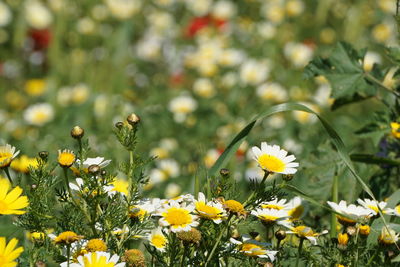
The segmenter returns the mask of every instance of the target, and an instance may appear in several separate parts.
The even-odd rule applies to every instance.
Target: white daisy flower
[[[208,220],[212,220],[213,222],[217,224],[221,223],[223,219],[227,217],[226,211],[225,210],[220,202],[208,201],[206,200],[205,195],[201,192],[199,192],[198,200],[194,200],[195,208],[195,212],[201,217]]]
[[[379,242],[384,244],[386,245],[390,245],[398,242],[399,240],[399,236],[400,234],[396,234],[396,232],[392,229],[389,227],[387,227],[383,226],[381,232],[380,236],[378,238]]]
[[[161,229],[162,228],[155,228],[147,237],[147,238],[152,246],[153,246],[158,250],[162,252],[166,251],[165,250],[166,245],[168,244],[168,240],[166,236],[163,233]]]
[[[41,103],[39,104],[35,104],[27,108],[24,112],[23,116],[25,121],[30,124],[33,125],[37,126],[41,126],[51,121],[54,117],[54,111],[53,106],[47,103]]]
[[[254,155],[254,158],[258,163],[261,168],[266,171],[274,173],[289,174],[293,174],[297,172],[296,168],[300,165],[296,162],[292,162],[296,159],[294,155],[287,156],[288,152],[280,148],[279,146],[275,145],[272,146],[267,144],[266,142],[261,142],[261,149],[255,146],[251,149]]]
[[[0,169],[9,166],[14,158],[21,152],[19,151],[15,152],[16,148],[10,145],[11,144],[5,144],[7,145],[0,146]]]
[[[390,213],[390,210],[384,207],[386,207],[388,203],[383,201],[379,202],[373,200],[367,199],[361,200],[363,199],[358,199],[357,201],[361,206],[370,211],[372,216],[375,216],[379,214],[379,209],[381,209],[382,213],[385,214]]]
[[[347,205],[346,201],[342,200],[338,203],[339,204],[333,202],[327,201],[328,205],[335,211],[338,213],[343,215],[344,216],[338,215],[337,216],[337,217],[340,223],[344,225],[354,225],[359,221],[365,221],[369,218],[372,213],[371,210],[365,208],[361,206],[357,206],[353,204]]]
[[[279,210],[275,209],[257,209],[252,211],[251,210],[251,214],[255,216],[261,220],[264,224],[270,225],[277,224],[285,226],[289,228],[291,226],[289,222],[286,219],[290,218],[287,211],[283,209]]]
[[[230,238],[230,242],[236,245],[238,245],[238,247],[237,251],[238,251],[245,254],[246,255],[251,257],[268,258],[273,262],[278,251],[271,251],[266,249],[267,244],[253,240],[249,238],[243,237],[243,242],[240,241],[233,238]]]
[[[66,266],[75,267],[82,267],[97,266],[124,267],[125,263],[124,262],[120,263],[117,263],[119,259],[119,256],[115,254],[116,255],[111,256],[110,253],[104,252],[93,252],[77,257],[78,263],[71,263],[65,262],[61,263],[60,267],[68,267]]]
[[[82,164],[84,169],[86,169],[90,166],[93,165],[97,165],[101,168],[103,168],[107,166],[112,161],[110,160],[106,160],[102,157],[97,157],[95,158],[87,158]],[[75,162],[79,165],[80,165],[80,161],[79,159]]]
[[[318,244],[317,243],[317,237],[321,236],[319,235],[327,234],[328,232],[329,231],[325,230],[321,233],[317,233],[315,232],[309,227],[302,225],[299,226],[290,228],[291,229],[290,231],[286,231],[286,233],[295,234],[300,238],[304,238],[308,240],[314,245]]]
[[[199,223],[197,221],[197,216],[191,214],[195,209],[194,205],[187,205],[183,204],[181,205],[175,201],[170,201],[169,203],[164,205],[162,209],[159,211],[158,215],[163,216],[159,220],[159,224],[164,227],[170,227],[171,232],[190,231],[192,227],[197,227]]]

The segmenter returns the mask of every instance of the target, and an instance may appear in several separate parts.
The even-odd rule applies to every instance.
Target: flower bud
[[[80,126],[76,126],[72,128],[71,132],[71,136],[75,139],[81,139],[84,135],[84,131]]]
[[[141,250],[135,249],[131,249],[126,251],[123,257],[123,261],[125,261],[128,267],[144,267],[145,265],[145,259],[144,255]]]
[[[282,179],[286,181],[291,181],[294,177],[294,175],[288,174],[284,175],[283,174]]]
[[[370,230],[371,230],[369,225],[360,225],[359,227],[359,231],[361,235],[366,236],[368,236],[370,232]]]
[[[97,174],[100,170],[100,166],[96,164],[92,164],[94,165],[90,165],[88,168],[88,172],[93,175]]]
[[[280,241],[286,238],[286,232],[282,230],[279,230],[275,232],[275,237]]]
[[[341,234],[340,232],[338,235],[338,248],[342,250],[346,249],[347,248],[348,240],[349,242],[349,237],[347,233]]]
[[[201,232],[194,228],[190,228],[192,229],[190,231],[186,231],[178,232],[177,235],[178,239],[182,240],[184,243],[189,244],[198,244],[200,241],[202,237],[201,234]]]
[[[348,226],[346,229],[347,234],[351,236],[355,235],[357,231],[357,229],[353,226]]]
[[[260,241],[261,239],[261,237],[259,233],[257,232],[251,232],[249,233],[252,238],[253,239],[257,241]]]
[[[38,154],[41,159],[45,162],[47,162],[48,157],[49,153],[50,152],[44,151],[40,151]]]
[[[131,114],[127,117],[127,119],[128,123],[132,126],[136,126],[140,121],[140,117],[133,113]]]
[[[230,171],[227,169],[224,168],[220,170],[220,175],[224,178],[229,178],[230,174]]]
[[[115,127],[119,129],[120,130],[121,130],[124,124],[122,123],[124,122],[117,122],[116,124],[115,122]]]

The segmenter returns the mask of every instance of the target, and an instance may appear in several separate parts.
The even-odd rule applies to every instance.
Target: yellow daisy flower
[[[213,202],[211,201],[207,202],[205,198],[205,195],[201,192],[200,191],[198,200],[194,202],[195,206],[195,210],[197,214],[201,217],[205,219],[212,220],[213,222],[218,224],[222,222],[222,219],[226,218],[227,216],[225,211],[221,203]]]
[[[18,186],[13,189],[9,192],[8,192],[11,187],[10,182],[6,179],[0,179],[0,214],[7,215],[13,214],[20,215],[26,213],[23,209],[27,207],[29,203],[27,196],[21,196],[23,190]]]
[[[85,248],[86,251],[91,252],[101,251],[105,251],[107,250],[107,246],[105,242],[103,240],[99,239],[93,239],[89,240]]]
[[[150,242],[150,244],[160,251],[163,252],[165,251],[165,248],[168,242],[168,240],[163,233],[162,234],[161,228],[158,228],[154,230],[148,236],[147,238]]]
[[[391,122],[391,134],[396,138],[400,139],[400,123],[395,122]]]
[[[317,243],[317,237],[323,234],[325,234],[329,232],[326,230],[321,233],[317,233],[315,232],[309,227],[302,225],[299,226],[291,228],[291,231],[287,231],[286,233],[296,234],[296,236],[300,238],[307,239],[314,245],[318,244]]]
[[[64,149],[63,151],[59,150],[58,153],[58,162],[60,166],[64,168],[68,168],[72,166],[76,159],[74,152],[70,150]]]
[[[185,206],[183,203],[182,206],[178,203],[174,201],[170,201],[169,203],[165,205],[163,209],[160,212],[161,217],[158,223],[162,226],[170,226],[171,231],[174,232],[186,231],[190,231],[192,227],[196,227],[200,223],[196,222],[197,216],[190,214],[196,208],[192,205]]]
[[[230,212],[233,213],[237,214],[238,216],[241,215],[245,216],[247,213],[247,212],[244,208],[243,204],[235,200],[229,200],[225,201],[224,199],[223,204],[224,208]]]
[[[11,163],[14,158],[18,155],[20,151],[15,152],[15,150],[16,148],[8,144],[5,145],[1,146],[0,147],[0,169],[3,168],[8,167]]]
[[[29,168],[37,168],[38,166],[38,162],[36,158],[31,158],[25,155],[22,155],[22,156],[12,161],[11,165],[10,166],[12,169],[18,172],[25,173],[29,173]]]
[[[12,267],[17,266],[17,262],[15,261],[20,255],[24,250],[23,247],[20,247],[16,248],[16,246],[18,242],[18,240],[14,238],[10,240],[8,244],[6,244],[6,238],[4,237],[0,237],[0,266],[8,267]]]
[[[84,255],[77,258],[78,263],[73,263],[67,264],[69,263],[65,262],[60,265],[62,267],[68,267],[66,266],[75,267],[121,267],[125,266],[125,263],[117,263],[119,259],[119,256],[115,254],[116,255],[111,256],[110,253],[104,252],[91,252],[89,253]]]
[[[65,231],[67,232],[63,232],[57,236],[54,240],[55,243],[58,244],[66,244],[68,245],[77,241],[81,240],[84,237],[79,235],[71,231]]]
[[[254,155],[254,158],[262,169],[268,172],[274,173],[289,174],[293,174],[297,172],[296,166],[297,167],[300,165],[296,162],[292,162],[296,159],[294,155],[287,156],[288,152],[280,148],[279,146],[275,145],[272,146],[267,144],[266,142],[261,142],[261,149],[255,146],[251,149]]]

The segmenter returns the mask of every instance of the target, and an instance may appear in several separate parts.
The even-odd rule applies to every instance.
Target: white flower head
[[[38,103],[40,104],[35,104],[27,108],[24,112],[23,116],[26,122],[27,122],[32,125],[39,126],[41,126],[51,121],[54,117],[54,110],[51,104],[45,103]]]
[[[367,209],[361,206],[357,206],[353,204],[347,205],[346,201],[342,200],[338,203],[339,204],[332,202],[328,201],[327,203],[332,209],[338,213],[343,215],[344,216],[338,215],[337,216],[337,217],[340,223],[354,225],[358,221],[364,221],[371,216],[372,213],[370,209]]]
[[[170,201],[169,203],[164,205],[162,209],[158,213],[161,217],[159,221],[160,226],[169,227],[172,232],[190,231],[192,227],[197,227],[199,223],[197,221],[197,216],[191,214],[195,209],[194,205],[190,205],[180,204],[175,201]]]
[[[298,163],[293,161],[296,159],[294,155],[287,156],[288,152],[282,149],[276,145],[269,145],[265,142],[261,142],[261,148],[254,146],[252,149],[254,156],[254,158],[258,163],[261,168],[266,171],[274,173],[289,174],[293,174],[297,172]]]
[[[194,200],[195,207],[195,211],[200,217],[208,220],[212,220],[214,223],[218,224],[222,222],[222,220],[226,218],[227,216],[226,212],[222,204],[223,203],[212,201],[207,201],[204,194],[201,192],[199,192],[198,200]]]
[[[372,216],[378,215],[379,213],[379,209],[385,214],[390,212],[390,210],[386,208],[387,204],[388,203],[383,201],[379,202],[370,199],[366,199],[362,200],[363,199],[358,199],[357,201],[361,206],[370,211]]]
[[[253,240],[244,236],[242,241],[237,240],[233,238],[230,238],[230,242],[233,244],[238,246],[237,252],[238,251],[245,254],[246,255],[251,257],[268,258],[273,262],[275,260],[276,254],[279,252],[277,251],[266,250],[267,243],[264,243]]]
[[[59,266],[64,267],[68,267],[66,266],[75,267],[84,267],[88,264],[91,266],[102,266],[104,265],[118,267],[124,267],[126,263],[118,263],[120,257],[116,254],[111,256],[110,253],[104,252],[91,252],[77,258],[78,263],[72,263],[68,264],[66,261]]]
[[[147,238],[152,246],[153,246],[158,250],[164,253],[166,245],[168,244],[168,240],[167,238],[162,231],[162,228],[156,228],[149,234],[148,234]]]

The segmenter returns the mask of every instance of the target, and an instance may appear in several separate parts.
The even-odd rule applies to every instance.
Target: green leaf
[[[399,255],[395,257],[391,262],[400,262],[400,255]]]
[[[306,67],[304,73],[304,77],[309,78],[320,75],[325,76],[329,81],[332,87],[332,97],[339,101],[336,106],[336,108],[342,104],[349,103],[367,98],[376,94],[376,88],[366,79],[362,64],[361,63],[365,55],[366,50],[358,51],[353,48],[349,43],[341,42],[336,45],[329,58],[325,59],[317,58],[310,62]]]
[[[352,154],[350,157],[352,161],[365,163],[368,164],[383,164],[395,166],[400,166],[400,160],[397,160],[381,157],[369,154]]]
[[[385,49],[387,50],[386,51],[387,55],[390,59],[391,60],[395,63],[400,64],[400,48],[396,47],[389,47]]]
[[[387,203],[388,203],[387,206],[389,208],[393,208],[399,203],[400,199],[400,189],[399,189],[396,191],[388,198]]]

